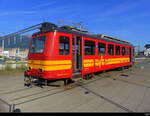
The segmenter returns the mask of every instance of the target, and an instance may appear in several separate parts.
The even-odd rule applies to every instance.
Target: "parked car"
[[[17,61],[21,61],[21,57],[15,57],[16,62]]]
[[[5,62],[5,58],[0,58],[0,64],[4,63]]]

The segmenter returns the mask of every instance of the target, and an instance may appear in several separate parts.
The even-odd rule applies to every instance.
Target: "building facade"
[[[26,59],[27,57],[29,45],[29,43],[31,39],[31,35],[27,35],[19,36],[20,35],[13,37],[9,38],[5,38],[4,43],[3,45],[3,41],[1,37],[0,42],[0,56],[3,56],[11,58],[20,57],[22,59]]]

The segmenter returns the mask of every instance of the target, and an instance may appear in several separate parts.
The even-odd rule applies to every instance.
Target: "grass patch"
[[[27,70],[27,67],[23,65],[19,66],[21,67],[17,67],[14,69],[10,67],[12,66],[7,65],[5,68],[5,70],[0,70],[0,75],[10,75],[11,74],[12,75],[22,73],[24,73],[25,70]]]

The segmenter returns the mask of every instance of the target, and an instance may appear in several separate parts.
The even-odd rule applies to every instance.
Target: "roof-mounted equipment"
[[[90,33],[86,30],[77,28],[73,26],[67,25],[66,25],[59,28],[68,30],[77,31],[85,33]]]
[[[40,27],[40,31],[43,32],[53,31],[54,30],[58,28],[58,26],[52,23],[46,22],[42,23],[42,26]]]
[[[103,38],[116,41],[122,42],[130,44],[130,42],[118,39],[119,38],[116,38],[102,34],[98,34],[98,37],[99,35],[102,39]]]

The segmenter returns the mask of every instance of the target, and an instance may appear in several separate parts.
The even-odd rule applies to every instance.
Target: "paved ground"
[[[128,70],[118,71],[117,70],[104,73],[95,76],[95,78],[74,84],[67,87],[58,87],[52,86],[41,88],[39,87],[27,88],[23,86],[23,76],[22,74],[14,76],[8,75],[10,76],[4,76],[0,75],[0,100],[0,112],[9,111],[9,104],[15,104],[15,109],[17,108],[21,109],[21,112],[150,112],[150,99],[149,101],[150,95],[150,60],[144,59],[138,59],[136,65],[132,68]]]

